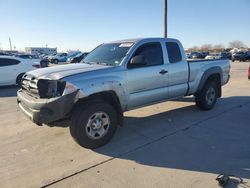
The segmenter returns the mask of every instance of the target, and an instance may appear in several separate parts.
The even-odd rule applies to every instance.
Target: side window
[[[15,65],[20,63],[20,61],[14,59],[0,58],[0,67],[7,66]]]
[[[134,66],[136,67],[143,67],[147,66],[162,65],[163,63],[163,56],[161,44],[157,42],[158,43],[151,43],[145,44],[139,47],[134,53],[132,58],[136,56],[141,56],[144,62],[145,63],[141,66]],[[131,64],[130,62],[128,65],[128,67],[134,67],[129,65]]]
[[[182,60],[182,57],[181,52],[179,46],[176,42],[167,42],[166,45],[167,50],[168,54],[169,60],[170,63],[174,63],[178,62]]]

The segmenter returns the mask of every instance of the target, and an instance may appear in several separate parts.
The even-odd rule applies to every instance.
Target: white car
[[[0,86],[13,85],[15,85],[20,84],[22,77],[26,72],[36,69],[40,67],[40,65],[39,63],[31,62],[28,60],[22,59],[17,57],[9,56],[1,56],[0,54]]]
[[[39,56],[28,54],[19,54],[14,56],[22,59],[29,60],[31,62],[40,62],[41,60],[41,58],[37,57]]]
[[[204,58],[208,60],[221,59],[222,58],[221,54],[211,54],[209,55],[208,55]]]

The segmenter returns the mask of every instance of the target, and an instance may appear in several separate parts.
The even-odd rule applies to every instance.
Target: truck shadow
[[[19,88],[20,87],[13,85],[15,86],[0,86],[0,97],[13,97],[17,96],[17,92]]]
[[[250,104],[250,96],[243,96],[241,97],[232,97],[219,99],[217,106],[213,110],[205,112],[199,110],[193,105],[149,116],[143,117],[125,117],[125,124],[123,128],[119,129],[117,133],[110,143],[102,147],[94,150],[95,152],[115,158],[117,158],[134,161],[140,164],[150,166],[173,169],[178,169],[190,171],[203,172],[217,174],[232,174],[244,178],[250,178],[250,149],[248,143],[250,143],[250,128],[247,116],[249,117],[249,113],[244,110],[243,114],[238,112],[235,116],[239,116],[234,120],[232,109],[240,110]],[[223,114],[224,118],[219,115]]]
[[[190,171],[218,174],[232,174],[244,178],[250,178],[250,150],[249,146],[250,140],[249,112],[250,96],[239,96],[218,99],[218,103],[214,109],[210,111],[202,111],[197,108],[194,103],[194,98],[184,98],[174,100],[178,107],[178,102],[187,102],[186,106],[171,110],[166,109],[165,112],[146,115],[144,117],[134,116],[138,111],[132,112],[133,116],[126,115],[124,118],[124,127],[118,129],[113,139],[106,145],[93,151],[110,157],[134,161],[140,164],[150,166],[172,169],[178,169]],[[69,124],[59,123],[55,127],[67,127]],[[240,114],[238,110],[244,111]]]

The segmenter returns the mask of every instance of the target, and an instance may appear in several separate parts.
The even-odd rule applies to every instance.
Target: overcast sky
[[[163,37],[163,10],[164,0],[0,0],[0,14],[1,18],[0,27],[0,48],[5,49],[9,49],[9,42],[8,38],[11,37],[12,44],[18,50],[28,46],[46,47],[57,47],[59,51],[79,49],[83,51],[89,51],[97,45],[101,43],[121,39],[143,37]],[[250,0],[168,0],[168,27],[169,37],[179,39],[183,44],[185,48],[205,44],[222,44],[227,46],[230,41],[236,40],[240,40],[250,47]]]

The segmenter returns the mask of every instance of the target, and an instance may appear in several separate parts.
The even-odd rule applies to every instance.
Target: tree
[[[223,46],[225,45],[219,44],[213,46],[214,51],[219,52],[224,51],[225,47]]]
[[[189,50],[194,51],[198,51],[199,49],[199,47],[198,46],[194,46]]]
[[[199,48],[203,51],[210,51],[212,49],[212,45],[210,44],[205,44],[203,45]]]
[[[230,41],[229,46],[231,48],[246,48],[246,46],[242,41],[236,40],[231,42]]]

